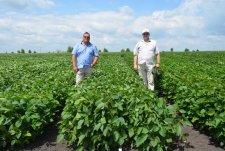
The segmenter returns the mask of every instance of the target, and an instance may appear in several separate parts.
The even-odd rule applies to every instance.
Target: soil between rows
[[[56,143],[57,134],[58,134],[57,122],[50,124],[47,128],[46,128],[44,132],[41,136],[37,138],[28,145],[25,146],[21,148],[11,150],[7,149],[8,150],[1,150],[4,151],[74,151],[74,149],[67,147],[66,142],[67,141],[63,141],[59,143]],[[175,147],[174,147],[173,151],[223,151],[225,150],[215,145],[214,141],[213,143],[211,137],[201,133],[197,130],[196,130],[192,127],[186,126],[184,127],[183,128],[183,133],[187,136],[186,139],[186,143],[181,143]],[[133,151],[137,151],[135,150],[130,150]]]

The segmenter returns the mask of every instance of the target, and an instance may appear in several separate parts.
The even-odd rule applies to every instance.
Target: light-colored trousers
[[[85,76],[88,77],[92,74],[92,71],[93,69],[89,67],[90,68],[80,68],[76,74],[76,85],[77,85],[83,80]]]
[[[153,90],[154,90],[154,77],[153,73],[154,67],[156,65],[151,65],[144,63],[143,64],[139,64],[138,67],[139,76],[142,78],[145,84],[148,88],[148,89]]]

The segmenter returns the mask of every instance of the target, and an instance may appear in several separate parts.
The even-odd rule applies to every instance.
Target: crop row
[[[140,150],[164,150],[173,142],[173,138],[181,135],[181,126],[176,113],[176,109],[171,105],[167,106],[165,100],[158,98],[155,93],[147,90],[139,78],[121,58],[119,54],[101,54],[101,60],[94,71],[93,76],[82,81],[80,85],[75,88],[72,87],[69,91],[70,92],[61,116],[60,127],[60,133],[58,136],[58,141],[62,140],[63,138],[67,140],[68,145],[72,146],[78,150],[109,150],[115,148],[137,148]]]
[[[198,128],[203,129],[209,131],[214,138],[219,141],[221,146],[225,146],[225,67],[224,69],[225,61],[225,52],[204,52],[202,53],[195,53],[187,54],[183,53],[179,54],[165,54],[164,60],[162,67],[163,77],[161,81],[161,89],[162,95],[166,97],[169,100],[174,100],[176,105],[179,106],[180,111],[183,115],[191,120]]]
[[[225,142],[225,67],[224,69],[225,61],[225,52],[197,52],[195,53],[161,53],[161,67],[160,71],[161,75],[160,79],[156,79],[158,92],[160,96],[162,96],[170,102],[171,102],[180,109],[179,110],[183,117],[187,118],[196,126],[200,129],[208,131],[217,141],[219,141],[221,146],[224,146]],[[132,54],[126,53],[123,57],[132,69]]]
[[[32,55],[21,56],[15,55],[7,55],[3,58],[1,69],[1,75],[2,81],[1,81],[0,104],[0,147],[20,145],[29,143],[33,139],[37,136],[43,133],[43,128],[54,120],[55,115],[60,106],[62,105],[65,100],[67,96],[67,90],[71,85],[73,80],[73,76],[70,63],[67,58],[63,58],[58,55],[46,55],[41,55],[37,56],[32,54]],[[5,57],[8,58],[4,60]]]

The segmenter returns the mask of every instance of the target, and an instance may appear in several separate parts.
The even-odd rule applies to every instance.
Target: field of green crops
[[[84,80],[79,86],[74,87],[74,80],[75,76],[72,70],[71,59],[70,54],[62,53],[36,54],[0,54],[0,148],[20,146],[28,143],[43,133],[44,128],[55,120],[55,116],[60,112],[61,118],[58,125],[59,129],[58,137],[58,141],[65,139],[69,145],[79,150],[108,150],[122,147],[125,148],[136,148],[140,150],[164,150],[171,147],[175,140],[181,137],[182,133],[182,125],[190,125],[189,121],[199,128],[211,134],[215,140],[219,142],[222,147],[225,143],[225,52],[203,52],[175,53],[161,53],[161,67],[159,71],[162,75],[156,79],[157,86],[157,90],[153,92],[147,90],[138,76],[133,70],[133,55],[130,53],[100,53],[100,60],[95,69],[92,77]]]

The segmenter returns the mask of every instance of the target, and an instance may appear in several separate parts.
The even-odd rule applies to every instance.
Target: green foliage
[[[183,51],[188,52],[190,51],[188,48],[184,48],[186,49]]]
[[[23,53],[25,53],[25,50],[22,48],[20,52]]]
[[[79,150],[87,149],[88,150],[109,150],[113,148],[125,147],[132,148],[137,148],[141,150],[164,150],[167,145],[171,144],[173,138],[181,135],[179,122],[174,107],[172,109],[167,107],[165,101],[161,99],[158,99],[154,92],[147,90],[139,78],[122,59],[119,54],[103,54],[100,61],[95,70],[92,77],[84,80],[80,85],[75,88],[71,88],[68,99],[66,101],[66,105],[61,115],[62,120],[60,122],[60,133],[58,137],[58,142],[64,138],[66,139],[69,145],[73,146]]]
[[[121,52],[124,53],[126,51],[123,49],[121,49]]]
[[[67,49],[67,52],[70,53],[73,51],[73,47],[69,46]]]
[[[166,99],[171,100],[180,108],[180,113],[186,118],[190,119],[191,122],[201,129],[207,129],[214,138],[223,144],[225,143],[225,101],[225,67],[224,69],[225,61],[225,52],[200,52],[198,53],[175,53],[171,54],[167,53],[163,53],[161,56],[163,64],[161,64],[161,70],[163,74],[163,77],[160,85],[162,94]]]
[[[71,64],[67,61],[69,57],[67,59],[59,55],[35,54],[31,54],[24,56],[13,54],[9,55],[0,55],[0,65],[0,92],[0,147],[11,146],[15,146],[29,143],[34,138],[42,133],[45,126],[53,121],[54,117],[60,106],[64,103],[67,96],[68,89],[73,81],[73,74],[71,70]]]
[[[121,147],[130,148],[136,148],[140,150],[163,150],[173,142],[173,138],[181,135],[181,128],[180,124],[186,125],[191,125],[189,120],[201,129],[207,129],[214,138],[220,142],[221,146],[224,146],[225,134],[225,75],[224,60],[225,56],[225,52],[198,52],[194,53],[161,53],[162,62],[160,72],[163,75],[158,79],[157,89],[165,99],[159,99],[155,92],[148,91],[143,84],[142,80],[133,72],[133,57],[132,53],[103,53],[100,62],[97,64],[92,77],[84,80],[76,88],[73,86],[74,74],[71,68],[70,55],[67,53],[53,54],[29,54],[25,55],[13,54],[0,54],[0,147],[11,146],[15,146],[28,143],[37,136],[43,133],[43,128],[54,120],[55,115],[60,107],[65,106],[61,115],[60,128],[60,132],[57,139],[59,141],[65,138],[69,144],[79,150],[108,150]],[[179,122],[177,113],[183,117],[184,121]],[[169,100],[172,105],[167,105],[165,100]]]
[[[105,48],[104,47],[103,52],[109,52],[107,48]]]
[[[127,47],[125,51],[125,49],[121,49],[120,53],[121,52],[122,53],[126,52],[130,52],[132,51],[128,48]]]
[[[130,52],[132,51],[128,48],[127,47],[126,52]]]

